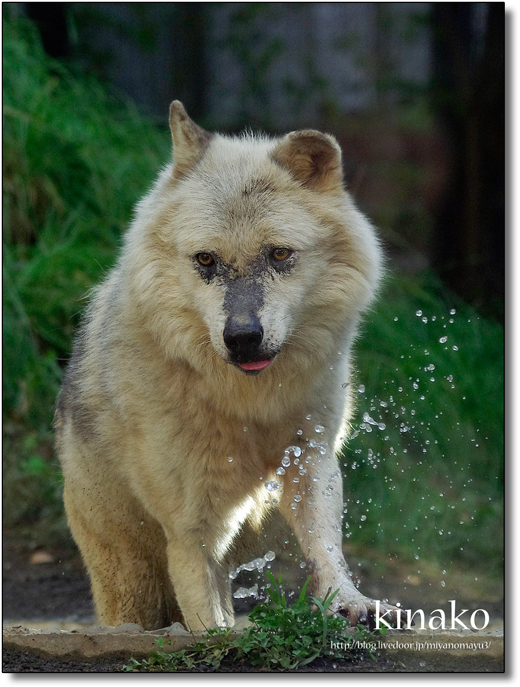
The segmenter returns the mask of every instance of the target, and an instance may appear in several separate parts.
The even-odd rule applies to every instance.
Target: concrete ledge
[[[166,650],[177,651],[201,639],[204,635],[188,633],[179,625],[155,631],[145,631],[138,625],[126,624],[115,628],[94,626],[72,631],[63,631],[53,627],[42,630],[32,630],[19,626],[3,628],[3,648],[34,652],[59,658],[94,659],[108,656],[127,659],[134,657],[139,660],[157,649],[157,638],[164,637]],[[382,636],[368,642],[366,648],[384,655],[397,666],[402,665],[417,670],[460,672],[471,670],[478,672],[503,670],[504,640],[503,631],[488,632],[410,631],[389,630],[386,636]],[[346,649],[339,644],[332,649],[336,658],[346,657]]]
[[[3,628],[3,647],[35,651],[57,657],[70,656],[89,658],[109,656],[144,658],[158,648],[156,640],[160,637],[164,638],[168,650],[177,651],[200,639],[203,634],[192,634],[185,631],[174,633],[170,636],[166,631],[146,632],[138,626],[131,628],[121,626],[117,628],[96,626],[72,631],[63,631],[56,628],[49,628],[45,630],[32,630],[19,626]]]

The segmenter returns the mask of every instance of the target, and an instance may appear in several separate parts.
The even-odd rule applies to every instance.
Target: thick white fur
[[[333,138],[305,131],[337,166],[333,172],[324,167],[311,184],[295,165],[296,152],[306,165],[306,139],[208,136],[188,119],[181,105],[172,106],[171,122],[177,160],[162,171],[154,187],[139,203],[119,261],[92,299],[58,405],[56,420],[59,452],[65,478],[65,502],[70,526],[88,567],[100,623],[137,622],[151,629],[181,618],[191,630],[234,622],[228,577],[228,553],[246,519],[259,523],[271,500],[264,482],[275,479],[284,485],[275,494],[280,510],[296,534],[313,575],[313,592],[318,595],[339,587],[334,608],[348,614],[354,624],[374,609],[374,602],[362,596],[352,583],[341,549],[342,482],[334,452],[340,448],[348,415],[348,395],[343,386],[349,381],[351,348],[361,312],[374,297],[381,273],[381,252],[373,228],[341,186],[340,152]],[[193,265],[193,255],[199,252],[217,253],[241,275],[266,245],[290,247],[299,258],[291,273],[266,278],[264,302],[258,314],[265,334],[281,351],[269,367],[253,378],[229,363],[222,335],[225,321],[223,284],[204,282]],[[283,477],[274,475],[288,446],[301,446],[304,475],[292,464]],[[328,444],[325,456],[308,445],[311,438]],[[325,428],[322,434],[315,433],[317,423]]]

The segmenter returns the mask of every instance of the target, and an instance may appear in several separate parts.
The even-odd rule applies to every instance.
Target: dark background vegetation
[[[53,405],[88,291],[111,268],[134,205],[172,153],[166,124],[168,103],[178,97],[201,126],[232,132],[247,126],[274,134],[300,127],[320,128],[335,134],[343,147],[347,184],[360,206],[378,225],[389,260],[389,276],[379,302],[367,316],[357,347],[357,412],[343,459],[345,467],[345,534],[349,547],[376,551],[384,558],[418,561],[417,575],[430,563],[441,569],[485,570],[487,575],[499,575],[502,567],[504,236],[504,5],[493,3],[3,3],[3,126],[4,526],[36,547],[52,544],[71,547],[61,504],[61,479],[51,437]]]

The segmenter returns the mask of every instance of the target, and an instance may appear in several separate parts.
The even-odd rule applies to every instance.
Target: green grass
[[[209,630],[201,640],[186,648],[176,652],[166,652],[164,641],[159,641],[159,649],[141,662],[134,659],[123,669],[127,672],[163,672],[190,671],[203,667],[218,670],[223,662],[232,663],[246,662],[263,670],[272,671],[296,670],[311,663],[319,658],[333,656],[336,652],[331,650],[332,644],[346,646],[343,657],[351,661],[369,654],[368,650],[357,648],[356,644],[370,640],[375,634],[361,625],[345,635],[349,623],[341,616],[327,612],[337,592],[327,595],[323,600],[307,596],[306,590],[310,577],[304,585],[296,602],[289,605],[283,590],[280,576],[277,584],[272,572],[267,572],[270,582],[266,589],[270,599],[255,607],[248,617],[252,624],[240,635],[233,635],[232,629],[221,629]],[[384,630],[377,634],[385,634]]]
[[[66,537],[60,494],[60,476],[54,456],[51,427],[54,402],[59,388],[63,362],[70,354],[72,337],[89,291],[114,262],[120,238],[131,217],[132,208],[170,155],[169,135],[151,125],[130,102],[108,92],[100,83],[46,57],[35,29],[28,21],[4,17],[3,47],[4,83],[3,116],[4,134],[3,157],[3,325],[4,347],[3,367],[4,437],[4,525],[25,525],[34,537],[61,533]]]
[[[503,438],[503,331],[499,323],[481,318],[475,310],[445,290],[432,275],[423,275],[422,280],[402,277],[389,279],[377,305],[367,318],[357,345],[356,397],[357,411],[350,433],[352,437],[344,454],[344,482],[347,495],[345,519],[346,537],[371,544],[392,554],[399,553],[446,563],[461,561],[486,566],[489,572],[500,572],[503,559],[502,540]],[[363,422],[366,413],[371,421]],[[365,392],[357,391],[362,384]]]
[[[45,56],[35,31],[29,22],[7,19],[4,24],[4,196],[3,295],[4,359],[4,526],[23,528],[33,539],[46,544],[51,537],[67,538],[61,499],[61,477],[53,450],[52,415],[64,363],[88,293],[112,265],[136,200],[147,190],[158,170],[170,157],[170,137],[166,129],[158,130],[130,104],[92,79]],[[374,308],[368,315],[356,347],[356,386],[365,385],[364,393],[355,392],[358,412],[352,423],[353,437],[344,453],[346,502],[345,535],[353,546],[374,547],[392,556],[481,567],[499,573],[502,562],[503,375],[503,330],[495,321],[480,318],[475,310],[445,291],[431,274],[418,277],[391,276]],[[364,412],[386,429],[362,421]]]

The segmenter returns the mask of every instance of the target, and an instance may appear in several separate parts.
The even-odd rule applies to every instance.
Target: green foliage
[[[3,320],[4,354],[3,362],[4,444],[4,525],[41,520],[46,512],[55,524],[60,520],[59,482],[49,495],[48,470],[30,475],[21,467],[34,456],[48,463],[54,472],[60,474],[53,457],[51,426],[54,403],[59,387],[63,362],[69,357],[72,337],[89,289],[97,283],[113,262],[123,229],[128,225],[133,204],[142,195],[169,154],[168,136],[152,127],[132,105],[87,76],[78,74],[44,54],[36,29],[26,19],[4,16],[3,45],[3,182]],[[23,439],[37,436],[37,446],[29,453]]]
[[[272,602],[258,606],[248,615],[253,625],[245,629],[243,636],[237,639],[236,643],[239,648],[238,658],[247,657],[252,664],[270,670],[293,670],[310,663],[320,656],[327,655],[330,642],[339,642],[348,623],[340,616],[328,616],[327,612],[336,593],[330,594],[322,601],[313,597],[307,598],[306,591],[310,576],[306,582],[296,603],[289,606],[281,585],[281,577],[277,584],[272,573],[267,572],[272,585],[266,589]],[[312,604],[316,604],[318,611],[312,611]]]
[[[224,659],[236,651],[230,629],[217,628],[208,630],[205,634],[205,639],[177,652],[169,653],[165,650],[165,644],[170,640],[157,639],[159,650],[151,653],[148,658],[140,662],[131,657],[131,663],[122,669],[126,672],[165,672],[188,671],[204,667],[217,670]]]
[[[390,553],[404,554],[408,557],[434,559],[445,564],[463,559],[475,565],[485,558],[488,571],[500,572],[502,557],[503,419],[503,329],[498,323],[480,317],[476,311],[445,290],[433,276],[425,275],[422,279],[390,278],[377,304],[367,318],[356,351],[357,368],[353,393],[357,409],[351,428],[351,438],[344,453],[346,504],[345,523],[347,536],[359,542],[372,543]]]
[[[149,658],[141,662],[132,659],[132,663],[124,668],[127,672],[172,672],[182,670],[191,670],[204,666],[218,670],[224,660],[239,662],[245,661],[264,670],[274,671],[295,670],[311,663],[317,658],[329,656],[331,644],[341,642],[347,647],[344,657],[350,660],[363,657],[367,651],[355,647],[355,643],[365,641],[373,637],[374,633],[361,626],[346,634],[348,623],[342,616],[330,614],[329,607],[337,591],[321,599],[307,596],[308,577],[296,603],[288,605],[280,577],[277,583],[272,573],[267,572],[271,584],[267,589],[270,600],[255,607],[248,616],[252,624],[240,635],[233,635],[230,629],[209,630],[203,639],[192,646],[174,653],[164,652],[164,642],[160,641],[160,650],[151,654]]]

